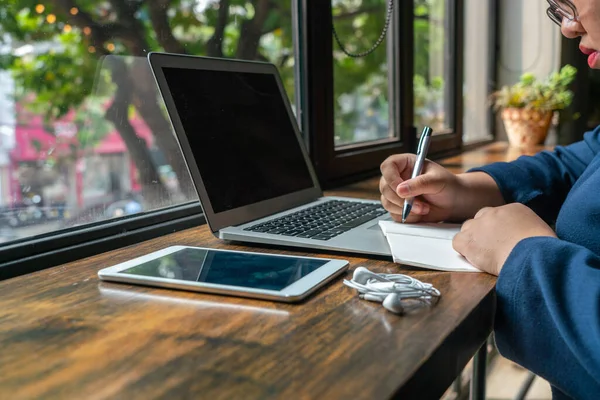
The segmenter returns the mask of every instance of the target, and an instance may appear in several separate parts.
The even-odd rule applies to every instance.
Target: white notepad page
[[[392,221],[379,221],[380,226],[389,243],[394,261],[398,263],[425,268],[445,271],[464,272],[481,272],[453,249],[452,242],[454,235],[460,231],[460,225],[456,224],[423,223],[419,224],[403,224]]]

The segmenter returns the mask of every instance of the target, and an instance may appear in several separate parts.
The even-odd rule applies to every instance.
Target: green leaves
[[[336,141],[337,145],[355,141],[356,130],[377,130],[383,128],[374,126],[375,121],[388,121],[388,93],[386,41],[384,40],[374,52],[363,58],[351,58],[342,53],[334,41],[334,74],[335,80],[334,89],[335,107]],[[387,7],[387,0],[344,0],[333,2],[333,23],[342,43],[346,49],[352,53],[358,53],[370,49],[381,34],[385,22]],[[369,126],[359,127],[358,123],[359,119],[372,121]],[[376,137],[379,132],[371,132],[371,136]],[[366,117],[360,119],[361,114]]]
[[[34,51],[24,55],[5,55],[0,57],[0,68],[11,70],[20,96],[36,94],[28,97],[27,110],[43,116],[48,127],[71,111],[79,115],[89,109],[90,96],[102,96],[106,93],[93,93],[99,55],[107,53],[129,55],[136,51],[163,50],[161,38],[155,31],[150,15],[154,0],[140,0],[133,2],[126,0],[73,0],[74,8],[64,8],[64,2],[57,0],[5,0],[0,7],[0,31],[8,33],[14,47],[27,44],[33,45]],[[235,57],[244,38],[251,33],[242,31],[244,24],[260,14],[261,7],[268,7],[258,41],[258,59],[274,63],[279,67],[283,82],[290,99],[294,99],[295,85],[292,28],[292,3],[288,0],[272,0],[265,3],[260,0],[209,0],[201,2],[182,0],[172,0],[166,7],[166,19],[174,37],[189,54],[206,55],[209,50],[207,45],[222,21],[222,6],[227,9],[223,37],[219,39],[224,57]],[[343,110],[337,102],[336,116],[350,139],[354,136],[356,116],[367,111],[387,120],[388,105],[387,54],[384,42],[376,52],[365,59],[352,60],[335,50],[335,96],[350,95],[362,96],[361,105],[351,111]],[[380,35],[385,19],[387,7],[387,0],[340,0],[333,3],[336,27],[349,49],[362,50],[372,45]],[[138,27],[115,11],[115,5],[140,5],[132,16],[140,23]],[[430,6],[427,1],[417,0],[415,13],[426,16]],[[80,138],[85,145],[93,146],[94,138],[83,131]],[[93,117],[94,122],[87,121],[101,133],[105,131]],[[142,49],[134,44],[139,35],[147,48]],[[85,123],[80,129],[91,131]],[[422,27],[424,32],[428,30],[426,21]]]
[[[77,127],[77,140],[80,145],[80,150],[92,149],[100,143],[114,128],[110,122],[105,118],[105,109],[107,104],[111,99],[107,97],[103,97],[89,96],[81,107],[79,107],[74,117],[74,122]]]
[[[443,103],[444,95],[444,79],[438,76],[431,79],[430,84],[427,84],[426,80],[423,76],[416,74],[413,79],[414,97],[415,123],[418,126],[428,125],[436,128],[445,122],[442,114],[439,109]]]
[[[571,104],[573,97],[573,92],[567,88],[575,78],[577,71],[572,65],[566,65],[559,71],[553,73],[544,80],[538,80],[533,74],[529,73],[523,74],[519,82],[511,86],[505,86],[500,90],[492,95],[495,108],[528,108],[541,111],[554,111],[566,109]]]
[[[18,84],[17,89],[22,93],[36,93],[35,98],[27,105],[30,109],[42,115],[48,120],[58,119],[65,115],[70,109],[79,105],[90,94],[93,84],[95,69],[95,63],[88,57],[81,57],[79,50],[69,46],[62,52],[48,52],[32,58],[21,58],[15,59],[12,66],[13,76]]]

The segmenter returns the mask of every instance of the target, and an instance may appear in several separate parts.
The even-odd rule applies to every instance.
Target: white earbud
[[[398,314],[403,314],[413,309],[426,305],[430,305],[436,302],[440,296],[440,292],[428,283],[424,283],[416,279],[406,275],[398,274],[376,274],[363,267],[359,267],[354,271],[352,281],[344,280],[344,284],[357,290],[361,299],[382,303],[385,308],[391,312]]]
[[[354,270],[352,281],[363,285],[367,283],[371,278],[380,282],[392,282],[383,276],[381,276],[370,271],[364,267],[359,267]]]
[[[401,298],[396,293],[392,293],[387,296],[383,302],[383,307],[385,308],[389,311],[401,315],[405,313],[405,309],[402,304]]]

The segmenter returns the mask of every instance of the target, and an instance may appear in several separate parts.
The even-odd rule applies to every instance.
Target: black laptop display
[[[243,72],[205,71],[201,74],[192,69],[164,68],[163,72],[170,89],[185,132],[211,202],[216,213],[244,206],[312,187],[312,181],[288,115],[283,103],[277,83],[273,75]]]

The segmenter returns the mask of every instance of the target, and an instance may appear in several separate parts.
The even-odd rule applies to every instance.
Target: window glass
[[[491,138],[491,117],[489,97],[490,85],[490,51],[489,47],[491,30],[488,23],[489,9],[489,1],[475,0],[465,0],[464,64],[463,103],[463,143],[485,140]]]
[[[170,126],[145,57],[149,51],[157,51],[267,61],[278,65],[288,96],[293,102],[295,93],[294,60],[290,1],[276,0],[216,0],[136,1],[122,0],[100,1],[15,1],[0,3],[0,241],[4,242],[113,218],[131,215],[196,200],[197,196]]]
[[[415,42],[414,69],[414,113],[415,125],[419,134],[425,125],[430,126],[436,134],[444,133],[453,128],[449,124],[450,95],[449,90],[451,58],[449,48],[450,43],[448,39],[449,33],[447,13],[447,0],[414,0],[414,38]]]
[[[377,48],[371,53],[362,57],[353,57],[346,55],[341,46],[349,53],[356,54],[368,52],[378,40],[385,28],[388,11],[388,0],[332,0],[333,22],[339,41],[334,37],[333,49],[334,71],[335,138],[335,145],[338,146],[387,138],[394,136],[392,113],[390,112],[393,81],[389,76],[391,63],[388,41],[393,41],[391,30],[391,17],[388,33]]]

